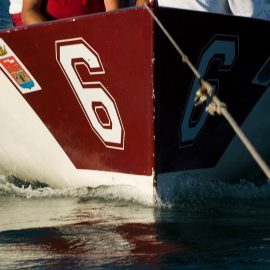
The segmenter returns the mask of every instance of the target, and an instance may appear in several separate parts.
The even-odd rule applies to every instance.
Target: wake
[[[258,187],[253,183],[245,180],[241,180],[237,183],[233,184],[212,180],[206,181],[202,181],[198,178],[186,177],[177,183],[177,188],[173,186],[168,186],[168,196],[164,196],[161,201],[158,197],[155,205],[149,204],[149,199],[139,190],[134,187],[126,185],[102,186],[94,188],[88,187],[70,188],[55,188],[39,182],[33,183],[11,176],[0,175],[0,196],[5,197],[11,197],[25,199],[77,199],[82,202],[92,201],[109,202],[124,205],[134,205],[139,204],[143,206],[150,206],[170,208],[173,207],[197,206],[218,202],[216,201],[228,202],[248,200],[270,200],[270,183],[268,182]]]
[[[83,202],[91,201],[110,202],[130,204],[139,204],[147,206],[151,206],[149,203],[149,199],[144,196],[139,190],[132,186],[125,185],[103,186],[95,187],[97,188],[86,187],[72,188],[74,187],[62,188],[55,188],[39,182],[34,183],[23,180],[13,176],[8,176],[0,175],[0,196],[12,197],[24,199],[55,199],[59,198],[72,199],[77,199]]]

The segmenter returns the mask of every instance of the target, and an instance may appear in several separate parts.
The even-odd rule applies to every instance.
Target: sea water
[[[96,188],[59,189],[31,184],[12,177],[0,175],[0,269],[6,270],[15,269],[151,269],[270,269],[270,183],[259,187],[245,181],[234,185],[210,181],[202,183],[197,179],[189,179],[183,183],[182,189],[174,201],[160,202],[154,205],[146,204],[142,195],[128,186],[104,186]]]

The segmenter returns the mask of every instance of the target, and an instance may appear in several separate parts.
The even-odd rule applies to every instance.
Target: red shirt
[[[10,14],[11,16],[12,21],[14,26],[19,26],[23,25],[22,19],[21,17],[21,13],[18,13],[14,14]]]
[[[83,15],[85,15],[98,12],[105,11],[104,1],[102,0],[45,0],[42,4],[42,12],[48,20],[58,19],[78,16]]]

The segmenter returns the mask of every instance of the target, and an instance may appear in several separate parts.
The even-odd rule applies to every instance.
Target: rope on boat
[[[213,87],[210,83],[203,79],[198,70],[194,66],[189,59],[184,53],[169,33],[161,22],[146,3],[144,5],[146,9],[166,36],[180,55],[182,58],[182,62],[188,65],[191,70],[200,82],[201,86],[196,93],[195,98],[195,106],[199,105],[205,102],[209,98],[211,99],[211,103],[206,107],[206,112],[212,116],[216,114],[223,115],[225,119],[226,119],[240,139],[251,155],[260,167],[261,169],[267,177],[268,180],[270,180],[270,170],[268,166],[250,142],[244,133],[229,112],[225,103],[219,100],[219,99],[214,93]]]

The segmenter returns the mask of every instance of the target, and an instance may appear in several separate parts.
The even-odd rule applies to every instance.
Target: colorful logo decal
[[[1,38],[0,39],[0,67],[9,78],[15,85],[22,94],[30,93],[36,91],[41,90],[41,88],[31,74],[15,54]]]
[[[2,46],[4,47],[0,46],[0,56],[6,55],[7,53],[7,51],[4,45]]]

